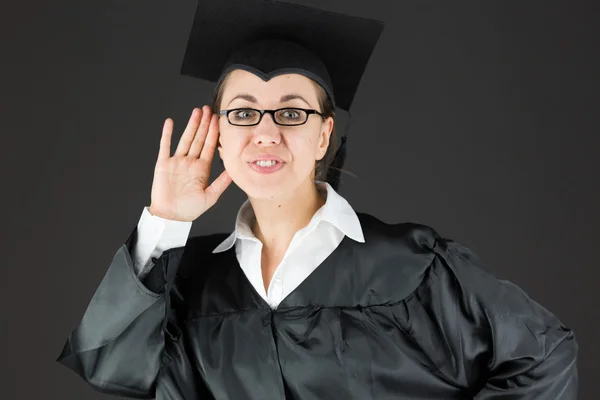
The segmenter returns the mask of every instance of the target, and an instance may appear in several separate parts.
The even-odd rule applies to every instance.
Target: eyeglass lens
[[[274,113],[275,122],[282,125],[297,125],[305,123],[308,115],[304,110],[292,108],[280,109]],[[230,123],[237,125],[255,125],[260,121],[261,115],[258,110],[248,108],[246,109],[240,109],[230,112],[228,116]]]

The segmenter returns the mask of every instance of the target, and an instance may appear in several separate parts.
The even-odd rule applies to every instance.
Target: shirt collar
[[[318,223],[321,221],[327,221],[333,225],[347,236],[358,242],[364,243],[364,237],[361,225],[357,215],[346,199],[341,196],[326,182],[316,181],[317,188],[322,194],[326,196],[326,202],[315,214],[311,220],[310,225]],[[222,243],[213,250],[213,253],[219,253],[231,249],[238,239],[258,240],[252,232],[251,227],[255,217],[250,203],[247,199],[239,209],[236,218],[234,230]]]

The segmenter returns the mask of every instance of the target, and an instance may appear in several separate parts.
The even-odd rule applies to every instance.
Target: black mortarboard
[[[331,12],[301,5],[271,0],[199,0],[181,70],[182,74],[218,83],[229,70],[237,68],[248,70],[265,79],[284,73],[298,73],[313,79],[323,86],[335,106],[348,111],[368,62],[385,24],[380,21]]]

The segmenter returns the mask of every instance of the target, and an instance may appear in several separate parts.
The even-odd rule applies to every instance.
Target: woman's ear
[[[222,148],[221,137],[219,133],[219,135],[217,145],[217,149],[219,153],[219,156],[222,160]]]
[[[334,120],[332,117],[328,117],[322,124],[321,132],[319,138],[318,156],[317,160],[321,160],[325,155],[330,144],[330,140],[334,125]]]
[[[220,137],[219,137],[217,145],[217,149],[219,154],[219,159],[220,163],[224,170],[225,168],[226,170],[222,154],[223,150],[223,148],[221,142]]]

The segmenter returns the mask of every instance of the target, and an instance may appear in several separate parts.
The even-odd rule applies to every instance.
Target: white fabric
[[[154,257],[158,258],[166,249],[185,246],[192,226],[191,222],[169,220],[150,214],[148,207],[144,207],[143,211],[137,226],[137,238],[132,256],[134,267],[139,276],[142,277],[147,274],[152,265],[151,260]]]
[[[348,202],[342,197],[326,182],[317,182],[318,189],[326,198],[326,203],[316,212],[307,226],[296,232],[281,262],[276,269],[266,292],[264,287],[261,266],[262,243],[255,237],[250,228],[254,215],[251,205],[248,200],[239,208],[234,229],[230,236],[214,249],[213,253],[223,252],[234,246],[238,262],[250,282],[256,290],[271,307],[276,308],[282,300],[294,290],[335,250],[345,236],[359,242],[364,242],[364,237],[357,215]],[[138,224],[138,237],[134,250],[134,262],[140,274],[145,274],[151,266],[150,261],[151,257],[158,257],[168,248],[185,246],[192,223],[167,220],[151,215],[146,206]]]

